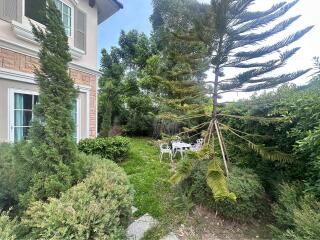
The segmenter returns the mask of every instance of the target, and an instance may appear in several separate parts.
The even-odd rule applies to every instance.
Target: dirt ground
[[[240,224],[233,221],[228,221],[223,219],[214,213],[208,211],[206,208],[198,206],[188,218],[185,224],[180,225],[178,229],[177,228],[175,232],[180,240],[241,240],[264,239],[271,239],[271,235],[266,225],[258,221],[254,223],[248,224]]]

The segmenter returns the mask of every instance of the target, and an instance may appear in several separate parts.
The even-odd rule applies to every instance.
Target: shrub
[[[14,213],[18,210],[19,195],[26,192],[29,186],[30,178],[31,178],[29,168],[28,168],[26,159],[28,158],[26,149],[27,149],[26,143],[22,143],[16,144],[8,144],[6,143],[0,144],[0,209],[8,210],[10,207]]]
[[[18,228],[18,224],[16,220],[17,219],[11,220],[7,212],[3,212],[1,213],[0,214],[0,239],[3,240],[14,240],[18,239],[16,235],[17,230]]]
[[[316,201],[312,196],[306,196],[300,203],[298,208],[294,209],[293,214],[294,212],[294,222],[295,228],[292,230],[287,230],[282,239],[298,240],[305,239],[319,239],[320,233],[320,202]]]
[[[313,239],[318,239],[320,235],[320,202],[316,200],[312,195],[306,195],[294,204],[289,204],[286,208],[290,214],[288,219],[290,223],[289,227],[286,229],[279,229],[276,227],[272,227],[275,240],[276,239],[301,240],[306,239],[304,240]],[[276,217],[280,217],[277,214]],[[288,198],[291,200],[291,197]],[[284,220],[284,218],[281,219]]]
[[[287,184],[283,184],[279,186],[279,194],[278,198],[277,203],[273,204],[272,209],[273,214],[275,218],[277,227],[281,229],[285,229],[294,227],[294,210],[297,206],[299,200],[298,187],[291,184],[291,185]]]
[[[258,177],[252,170],[248,169],[243,169],[235,167],[232,170],[232,171],[228,180],[229,189],[236,194],[237,198],[237,202],[226,201],[228,200],[220,201],[216,201],[214,205],[217,211],[229,218],[244,221],[250,221],[253,217],[257,217],[264,212],[266,206],[265,195],[264,189]]]
[[[225,217],[240,221],[250,221],[252,218],[260,215],[266,211],[267,204],[266,204],[264,188],[262,186],[257,175],[252,170],[233,167],[231,172],[227,181],[230,192],[234,192],[237,197],[236,202],[228,200],[214,200],[211,191],[207,185],[205,180],[206,174],[206,167],[199,165],[192,174],[191,182],[193,183],[190,189],[192,191],[192,195],[195,202],[203,204],[215,210]]]
[[[40,201],[32,203],[22,220],[22,224],[29,229],[30,234],[27,236],[31,239],[115,239],[125,239],[124,234],[124,230],[128,223],[131,212],[131,207],[133,199],[133,193],[127,177],[124,171],[114,163],[110,161],[105,161],[95,165],[93,172],[82,182],[71,188],[61,195],[60,199],[52,198],[46,203]]]
[[[87,154],[92,154],[101,156],[103,158],[112,160],[117,162],[121,162],[127,155],[129,150],[129,142],[127,138],[119,136],[115,136],[117,137],[104,138],[88,139],[81,140],[79,143],[79,150]]]

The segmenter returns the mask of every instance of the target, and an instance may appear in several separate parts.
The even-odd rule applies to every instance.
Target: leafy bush
[[[272,207],[273,214],[275,218],[277,227],[278,227],[283,230],[294,227],[294,209],[297,208],[297,205],[300,197],[298,193],[298,187],[291,184],[291,185],[287,184],[283,184],[279,186],[279,195],[277,201]]]
[[[301,240],[304,239],[318,239],[320,234],[320,203],[315,197],[311,195],[307,195],[303,197],[298,195],[299,190],[295,187],[287,185],[283,185],[281,188],[280,195],[278,203],[273,206],[273,211],[276,218],[276,226],[272,226],[273,234],[275,239]]]
[[[10,207],[14,213],[18,210],[19,199],[19,195],[26,192],[30,184],[31,175],[29,170],[31,165],[29,160],[29,168],[26,159],[29,158],[26,151],[27,147],[25,143],[14,144],[16,145],[4,143],[0,145],[0,209],[8,210]]]
[[[88,139],[81,140],[79,143],[79,150],[87,154],[99,155],[103,158],[112,160],[118,162],[122,161],[127,155],[129,150],[129,142],[127,138],[119,136],[115,136],[117,137],[104,138]]]
[[[259,216],[265,209],[266,203],[265,198],[265,194],[264,189],[258,177],[252,170],[248,169],[243,169],[235,167],[231,171],[228,181],[229,189],[236,194],[237,198],[237,202],[227,201],[229,200],[216,201],[214,204],[215,209],[225,216],[234,219],[244,221],[250,221],[254,217]]]
[[[133,200],[133,193],[127,177],[124,171],[114,163],[108,160],[95,165],[92,173],[82,182],[71,188],[61,195],[60,199],[54,198],[50,198],[48,202],[44,202],[38,201],[31,204],[22,220],[22,225],[29,229],[28,239],[118,239],[124,239],[125,228],[128,224]]]
[[[267,207],[264,189],[261,184],[257,175],[252,170],[233,167],[228,179],[228,184],[229,190],[235,194],[237,198],[236,202],[231,201],[226,199],[222,200],[214,200],[211,191],[207,185],[205,179],[206,175],[206,167],[199,165],[192,174],[192,185],[190,189],[192,191],[192,195],[195,202],[203,204],[215,210],[226,217],[240,221],[250,221],[254,217],[259,216],[265,212]]]
[[[298,208],[294,209],[293,214],[294,212],[294,222],[295,228],[292,230],[287,230],[285,234],[280,239],[300,240],[305,239],[305,240],[314,239],[319,239],[320,233],[320,202],[310,196],[306,196],[300,203]]]
[[[20,208],[25,209],[33,202],[39,200],[38,196],[43,196],[42,200],[46,200],[50,196],[59,197],[63,191],[64,192],[76,184],[84,179],[92,170],[94,164],[101,161],[100,157],[87,155],[83,153],[77,153],[74,160],[68,166],[60,165],[62,169],[61,171],[46,177],[47,181],[43,182],[45,172],[37,172],[36,169],[32,169],[33,164],[30,164],[30,160],[26,159],[25,167],[29,170],[29,174],[31,179],[28,184],[28,188],[24,191],[20,191],[19,196],[19,204]],[[62,181],[65,177],[67,180],[63,186],[63,181]]]
[[[14,240],[18,239],[16,235],[16,233],[18,228],[18,224],[16,220],[11,220],[7,212],[3,212],[1,213],[0,214],[0,239],[3,240]]]

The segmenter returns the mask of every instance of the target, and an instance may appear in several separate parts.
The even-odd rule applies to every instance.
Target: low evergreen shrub
[[[69,189],[58,198],[51,198],[46,202],[38,201],[31,204],[22,219],[22,225],[30,230],[27,239],[105,239],[115,240],[125,239],[125,232],[131,213],[131,208],[133,200],[133,192],[125,172],[113,162],[109,160],[94,164],[94,169],[90,175],[82,182]]]
[[[103,158],[112,160],[116,162],[120,162],[127,156],[129,149],[129,142],[127,138],[119,136],[115,136],[117,137],[102,138],[90,139],[84,139],[79,142],[78,146],[80,151],[85,152],[83,153],[94,155],[98,155],[102,157]]]
[[[18,239],[16,235],[18,228],[18,224],[16,220],[16,219],[11,220],[7,212],[2,212],[2,214],[0,210],[0,239],[3,240],[14,240]]]
[[[4,143],[0,144],[0,209],[9,211],[10,207],[12,212],[17,212],[19,203],[19,195],[25,193],[30,185],[31,174],[29,170],[32,166],[32,162],[28,155],[28,146],[22,142],[17,144],[12,144]],[[29,159],[29,161],[26,160]]]
[[[320,202],[315,199],[314,197],[310,196],[306,196],[299,204],[298,208],[294,209],[293,213],[294,219],[293,218],[294,224],[294,229],[290,229],[285,232],[284,235],[278,239],[299,240],[319,239],[320,233]]]
[[[301,198],[301,193],[299,187],[295,185],[291,184],[284,183],[279,186],[279,193],[277,198],[278,198],[275,204],[273,204],[272,209],[273,215],[275,219],[276,225],[279,229],[285,230],[289,228],[293,228],[294,226],[294,209],[296,209],[300,198]]]
[[[243,222],[247,222],[258,216],[259,217],[267,211],[267,206],[265,192],[263,187],[257,175],[252,170],[233,167],[231,172],[227,181],[228,183],[229,190],[235,194],[237,198],[236,202],[228,200],[214,200],[211,190],[207,185],[205,180],[206,176],[206,167],[200,164],[193,172],[191,178],[184,183],[184,185],[189,185],[193,200],[198,204],[202,204],[216,211],[225,217]]]
[[[258,177],[252,170],[234,167],[231,172],[228,181],[229,189],[236,194],[237,198],[237,202],[226,201],[228,200],[218,201],[214,202],[214,208],[218,211],[223,215],[230,218],[240,221],[249,221],[253,218],[262,215],[266,209],[267,205],[266,202],[266,198],[264,189]]]

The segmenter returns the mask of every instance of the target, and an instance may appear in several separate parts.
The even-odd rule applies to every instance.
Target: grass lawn
[[[121,165],[129,176],[129,178],[135,189],[135,205],[138,209],[135,215],[138,216],[148,213],[160,221],[159,226],[147,235],[145,239],[159,239],[160,236],[169,232],[171,227],[184,220],[188,210],[184,210],[185,206],[183,200],[177,191],[173,190],[168,180],[172,174],[170,171],[170,162],[167,158],[160,162],[159,157],[159,148],[154,140],[145,138],[132,138],[130,141],[130,149],[128,159],[129,160],[121,164]]]
[[[195,206],[177,189],[172,187],[168,180],[172,174],[170,161],[166,159],[160,163],[159,156],[159,148],[156,141],[148,138],[131,138],[129,155],[127,160],[121,164],[128,176],[135,189],[135,205],[138,209],[135,215],[137,217],[149,213],[159,221],[159,225],[147,233],[143,240],[155,240],[159,239],[167,234],[171,231],[178,233],[181,239],[216,239],[210,236],[220,236],[220,239],[255,239],[258,234],[261,238],[268,239],[260,232],[266,230],[260,225],[249,225],[239,224],[219,218],[213,212]],[[233,229],[239,229],[239,231],[233,231]]]

